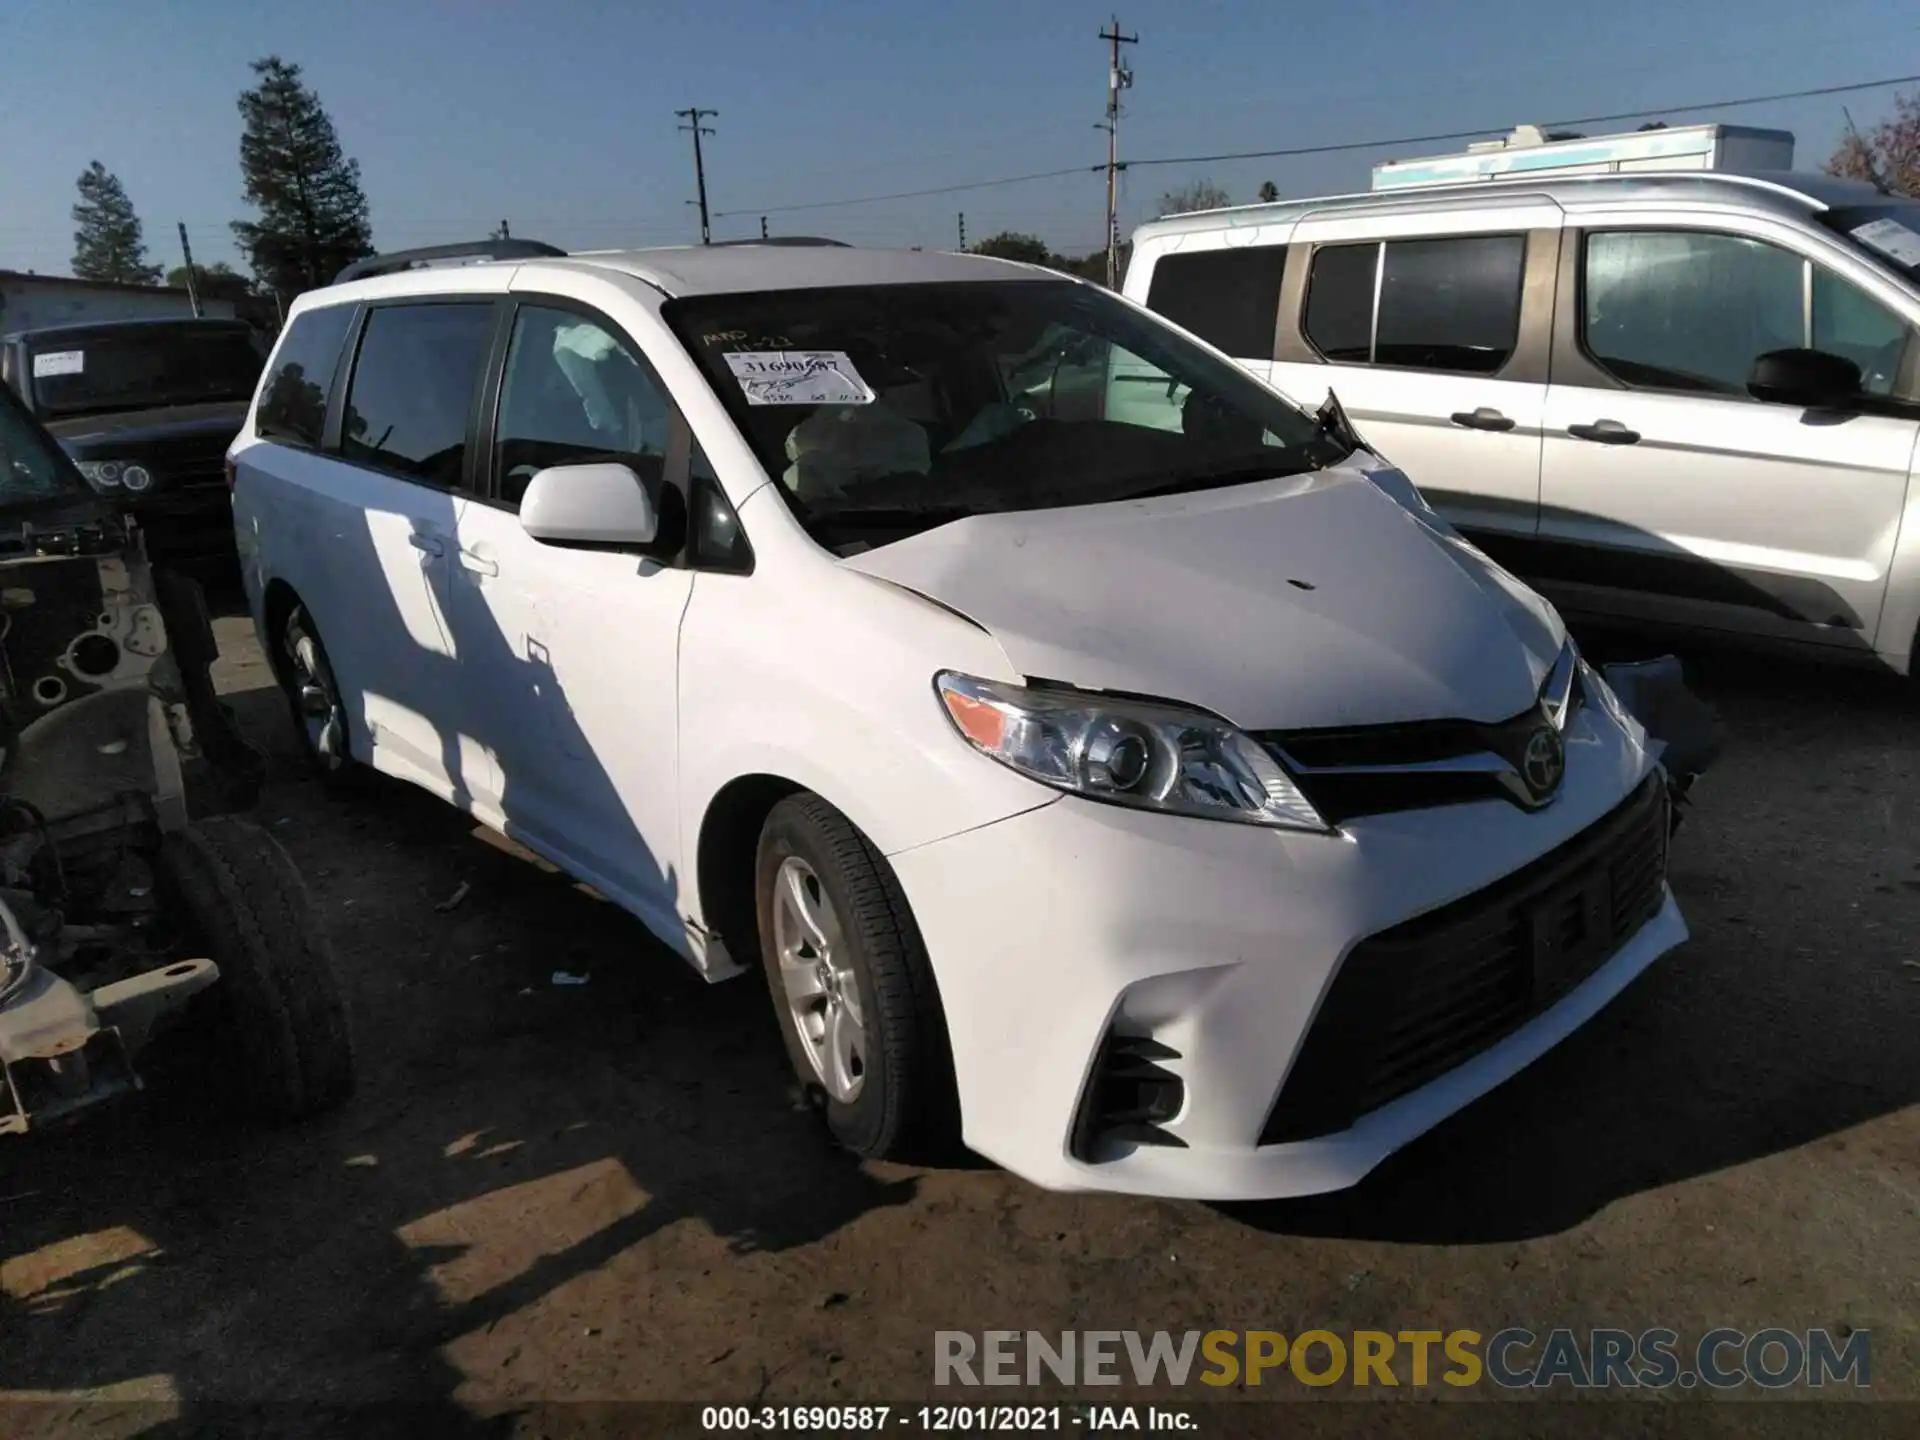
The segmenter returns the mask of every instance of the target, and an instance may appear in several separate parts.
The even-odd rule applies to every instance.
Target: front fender
[[[680,649],[679,764],[680,849],[691,896],[704,888],[697,868],[700,831],[717,795],[735,779],[765,774],[814,792],[842,811],[883,854],[893,854],[1048,804],[1057,794],[980,755],[957,736],[938,701],[932,677],[943,668],[1019,683],[998,643],[971,622],[885,581],[823,563],[800,585],[762,584],[763,577],[699,577],[683,620]]]

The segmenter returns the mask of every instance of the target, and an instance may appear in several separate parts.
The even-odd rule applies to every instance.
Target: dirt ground
[[[1870,1330],[1873,1398],[1920,1401],[1920,810],[1920,709],[1896,683],[1776,663],[1688,653],[1691,673],[1732,724],[1732,744],[1678,838],[1672,879],[1695,936],[1570,1042],[1344,1194],[1308,1202],[1231,1208],[1046,1194],[989,1167],[936,1171],[855,1165],[827,1147],[789,1089],[765,993],[753,979],[708,988],[613,908],[480,837],[449,808],[394,785],[355,803],[332,802],[286,768],[291,738],[244,620],[222,618],[223,685],[249,728],[282,759],[260,814],[303,867],[350,987],[363,1067],[359,1097],[338,1116],[281,1134],[224,1129],[131,1105],[75,1130],[0,1149],[0,1396],[45,1402],[0,1413],[70,1433],[123,1433],[170,1414],[189,1432],[267,1404],[408,1401],[410,1434],[544,1400],[893,1401],[930,1397],[936,1329],[1428,1328],[1589,1325]],[[1794,1425],[1837,1433],[1920,1433],[1920,1407],[1799,1405]],[[1760,1406],[1742,1405],[1723,1433],[1751,1433]],[[149,1400],[150,1413],[82,1402]]]

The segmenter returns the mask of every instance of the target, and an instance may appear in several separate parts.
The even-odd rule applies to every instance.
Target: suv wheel
[[[957,1130],[949,1045],[932,972],[903,894],[886,861],[844,816],[816,796],[802,793],[782,801],[768,817],[758,846],[755,897],[762,958],[790,1062],[838,1142],[863,1158],[907,1159],[945,1149]]]

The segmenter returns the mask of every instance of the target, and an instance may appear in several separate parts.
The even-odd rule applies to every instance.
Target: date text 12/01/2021
[[[710,1406],[702,1408],[702,1429],[711,1432],[816,1431],[885,1433],[904,1429],[910,1433],[1055,1432],[1194,1431],[1198,1424],[1188,1410],[1153,1406],[1079,1404],[1044,1406],[935,1405],[931,1406]]]

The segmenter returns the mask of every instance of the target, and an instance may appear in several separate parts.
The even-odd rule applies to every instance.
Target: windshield
[[[1913,279],[1920,279],[1920,203],[1889,198],[1885,203],[1848,207],[1825,212],[1819,217],[1822,222],[1871,254],[1882,263]]]
[[[119,330],[84,331],[35,339],[28,366],[37,412],[47,419],[209,402],[250,400],[264,360],[250,332],[243,328],[143,325]]]
[[[93,493],[65,453],[11,392],[0,386],[0,511],[63,501],[90,500]]]
[[[819,543],[846,555],[969,515],[1102,502],[1229,485],[1320,468],[1346,456],[1349,447],[1241,370],[1106,291],[1075,283],[1024,280],[803,290],[674,301],[663,311],[710,380],[795,513]]]

